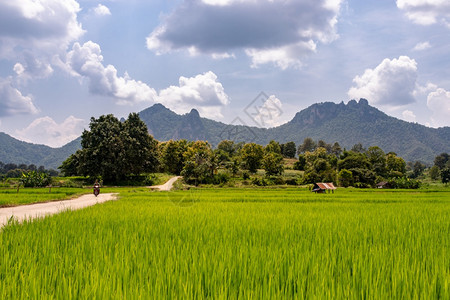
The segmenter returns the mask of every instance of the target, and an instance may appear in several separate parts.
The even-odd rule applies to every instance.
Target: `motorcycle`
[[[93,189],[94,195],[97,197],[98,196],[100,192],[100,188],[99,184],[95,184],[94,187],[94,191]]]

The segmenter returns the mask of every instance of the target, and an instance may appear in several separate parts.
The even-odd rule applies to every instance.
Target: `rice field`
[[[93,191],[90,189],[72,188],[62,188],[56,187],[51,188],[45,187],[47,188],[20,188],[18,191],[17,188],[0,188],[0,207],[20,205],[41,202],[70,199],[74,197],[79,196],[83,194],[91,193]]]
[[[60,299],[88,298],[127,299],[193,298],[232,299],[276,298],[377,299],[450,299],[450,190],[418,191],[339,190],[336,194],[316,195],[300,189],[205,189],[171,192],[149,192],[145,189],[130,189],[122,192],[120,200],[21,224],[10,224],[0,232],[0,299],[30,298],[35,299],[55,298]]]

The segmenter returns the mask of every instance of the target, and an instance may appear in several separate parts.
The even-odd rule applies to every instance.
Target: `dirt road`
[[[82,196],[72,200],[54,201],[45,203],[41,203],[29,205],[25,205],[13,207],[0,208],[0,228],[5,225],[12,216],[20,222],[26,219],[40,217],[57,213],[68,209],[75,210],[112,200],[116,199],[117,194],[100,194],[97,198],[92,194]]]
[[[167,181],[166,183],[162,185],[154,186],[149,187],[149,188],[154,189],[159,189],[161,191],[170,191],[172,189],[173,185],[181,176],[176,176]]]

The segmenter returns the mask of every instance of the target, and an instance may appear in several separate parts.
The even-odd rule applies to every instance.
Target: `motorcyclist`
[[[94,184],[94,195],[97,197],[99,195],[100,191],[100,183],[99,185],[98,180],[96,180]]]

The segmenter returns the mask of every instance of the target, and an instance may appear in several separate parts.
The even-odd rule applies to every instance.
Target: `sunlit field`
[[[123,189],[119,200],[22,224],[8,224],[0,234],[0,298],[105,298],[109,299],[160,298],[316,298],[342,299],[353,298],[386,299],[450,299],[450,193],[448,189],[425,191],[401,191],[340,189],[334,194],[317,195],[301,189],[196,189],[172,192],[150,192],[146,189]]]
[[[19,190],[16,188],[0,188],[0,207],[11,206],[41,202],[70,199],[80,195],[93,192],[91,189],[71,188],[20,188]]]

